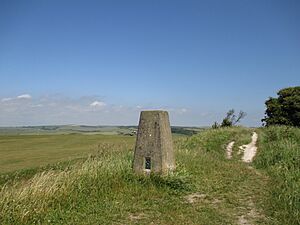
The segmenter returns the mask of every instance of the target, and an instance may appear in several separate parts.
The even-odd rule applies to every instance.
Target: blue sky
[[[270,96],[276,96],[276,92],[281,88],[300,85],[300,2],[296,0],[236,0],[178,1],[174,0],[98,1],[38,0],[34,1],[0,0],[0,126],[10,126],[52,124],[87,124],[94,125],[137,124],[139,111],[149,109],[165,109],[169,111],[172,125],[190,125],[201,126],[210,125],[215,121],[220,121],[229,109],[244,110],[248,115],[241,124],[249,126],[259,126],[265,110],[264,101]]]

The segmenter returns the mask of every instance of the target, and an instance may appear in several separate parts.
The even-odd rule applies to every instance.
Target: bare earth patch
[[[235,142],[233,141],[229,143],[226,148],[226,157],[227,159],[231,159],[232,157],[232,150]]]
[[[142,219],[145,218],[145,214],[144,213],[141,213],[137,214],[131,214],[129,215],[129,219],[132,221],[137,221]]]
[[[262,217],[262,216],[257,210],[252,200],[250,199],[251,200],[247,200],[247,202],[248,206],[246,211],[248,211],[248,212],[242,215],[238,216],[237,220],[237,224],[240,225],[250,225],[255,224],[255,220],[258,218]],[[256,132],[253,132],[252,137],[252,139],[250,143],[246,145],[239,146],[239,150],[238,154],[239,154],[243,153],[242,160],[244,162],[248,163],[252,162],[257,150],[256,141],[257,143],[258,136]],[[233,147],[235,143],[236,142],[232,141],[226,146],[226,158],[231,160],[233,151]],[[196,193],[186,197],[188,201],[188,202],[192,203],[196,201],[199,197],[206,198],[202,196],[204,195],[199,195],[198,197],[197,193]],[[251,167],[250,167],[249,169],[255,169]]]
[[[206,198],[207,196],[205,194],[197,193],[194,193],[190,194],[186,196],[185,197],[186,202],[190,203],[194,203],[201,200]]]
[[[254,204],[251,199],[249,200],[248,201],[250,210],[246,215],[242,215],[238,217],[238,225],[251,225],[256,224],[255,222],[258,218],[262,218],[263,216],[262,214],[257,211]]]
[[[255,157],[257,149],[256,143],[258,138],[258,136],[256,132],[253,132],[251,141],[249,144],[240,146],[239,149],[240,149],[239,153],[243,153],[242,161],[248,163],[252,162],[254,157]],[[241,225],[252,225],[257,218],[261,218],[262,216],[256,209],[254,204],[252,200],[251,199],[247,201],[249,205],[249,209],[247,214],[239,216],[238,219],[238,224]],[[248,168],[256,171],[254,168],[249,166]],[[258,171],[257,174],[258,175],[259,175]]]
[[[240,146],[239,148],[244,152],[242,159],[244,162],[248,163],[252,162],[253,159],[256,153],[257,149],[256,144],[258,137],[257,133],[253,131],[252,140],[249,144]]]

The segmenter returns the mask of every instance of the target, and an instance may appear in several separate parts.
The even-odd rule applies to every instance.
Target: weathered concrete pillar
[[[175,169],[175,161],[172,138],[168,112],[164,111],[142,111],[140,117],[135,150],[134,156],[133,167],[134,172],[139,174],[150,173],[166,174],[170,171]]]

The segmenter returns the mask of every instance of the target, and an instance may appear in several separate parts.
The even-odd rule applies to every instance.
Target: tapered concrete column
[[[140,174],[146,174],[150,173],[165,174],[175,169],[175,159],[174,154],[172,137],[169,119],[168,112],[164,111],[142,111],[140,117],[135,150],[134,156],[133,167],[134,172]]]

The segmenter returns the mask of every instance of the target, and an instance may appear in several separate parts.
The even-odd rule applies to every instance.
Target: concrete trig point
[[[135,150],[134,156],[133,167],[134,172],[140,174],[156,173],[161,174],[165,174],[175,169],[175,161],[171,131],[169,119],[168,112],[164,111],[142,111],[140,117]]]

